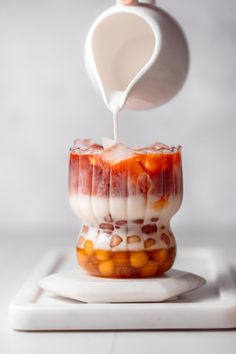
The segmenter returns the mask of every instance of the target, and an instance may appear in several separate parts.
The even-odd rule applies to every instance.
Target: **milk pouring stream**
[[[140,3],[136,6],[113,6],[98,17],[91,27],[86,40],[85,53],[86,67],[92,81],[100,93],[108,109],[112,112],[114,125],[114,140],[118,141],[118,113],[124,108],[136,109],[140,110],[154,108],[168,101],[177,94],[183,85],[187,75],[189,64],[188,48],[185,37],[177,22],[162,10],[154,6]]]

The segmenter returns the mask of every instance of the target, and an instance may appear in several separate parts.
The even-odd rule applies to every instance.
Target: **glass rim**
[[[83,146],[79,146],[76,143],[76,139],[74,143],[70,148],[70,153],[74,154],[83,155],[92,155],[96,154],[101,155],[104,153],[108,152],[112,152],[115,147],[120,146],[125,147],[123,148],[127,149],[127,153],[130,152],[136,154],[144,154],[142,155],[149,154],[154,154],[158,155],[165,154],[175,154],[182,151],[182,149],[183,149],[181,145],[173,146],[168,146],[165,144],[159,143],[155,143],[148,146],[142,147],[130,147],[123,143],[116,143],[111,146],[107,147],[103,147],[102,145],[95,143],[91,145]]]

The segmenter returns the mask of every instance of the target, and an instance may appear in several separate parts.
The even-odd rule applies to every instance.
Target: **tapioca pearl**
[[[118,220],[116,221],[115,222],[115,226],[119,226],[117,227],[122,226],[127,224],[127,220]]]
[[[141,238],[138,236],[134,235],[132,236],[128,236],[127,238],[127,242],[128,244],[132,244],[141,242]]]
[[[144,219],[138,219],[131,221],[136,224],[140,225],[144,223]]]
[[[86,240],[84,246],[84,250],[86,255],[89,256],[95,255],[94,254],[94,249],[93,244],[91,240]]]
[[[110,252],[102,250],[99,250],[95,251],[95,256],[98,261],[103,261],[101,262],[109,260],[111,257],[111,256]]]
[[[144,251],[132,251],[130,255],[130,265],[134,268],[138,268],[136,269],[143,267],[148,261],[148,256],[146,252]]]
[[[170,246],[171,242],[170,237],[165,233],[164,232],[161,236],[161,240],[168,246]]]
[[[109,214],[104,217],[104,221],[110,223],[114,222],[113,221],[113,219],[110,212]]]
[[[173,258],[168,256],[164,262],[160,267],[161,274],[165,273],[166,272],[172,267],[174,260],[172,259]]]
[[[153,234],[153,233],[157,232],[158,229],[156,224],[146,224],[148,225],[144,225],[142,228],[142,232],[149,235],[149,234]]]
[[[113,260],[109,259],[111,260],[108,260],[99,264],[98,268],[101,275],[107,277],[113,275],[114,265],[114,264]]]
[[[129,264],[115,264],[114,267],[114,273],[116,277],[121,278],[130,278],[132,276],[132,272],[137,271],[133,268],[131,268]]]
[[[171,248],[168,252],[168,256],[174,261],[176,257],[176,247]]]
[[[112,248],[117,246],[120,245],[123,240],[120,236],[116,235],[113,235],[111,239],[110,246]]]
[[[104,230],[113,231],[114,229],[114,228],[113,224],[107,223],[101,223],[99,226],[100,229]]]
[[[142,267],[139,272],[142,278],[143,277],[151,277],[156,275],[158,271],[158,266],[156,262],[154,261],[150,261]]]
[[[159,217],[152,217],[151,220],[153,222],[157,222],[159,219]]]
[[[82,227],[82,231],[81,232],[85,234],[87,234],[89,230],[89,227],[87,225],[83,225]]]
[[[168,255],[168,250],[166,249],[158,249],[160,250],[156,250],[151,253],[151,259],[155,261],[159,264],[163,264],[163,263],[166,259]]]
[[[82,236],[80,236],[77,242],[77,245],[80,247],[82,247],[85,240],[86,239]]]
[[[144,245],[146,249],[147,247],[147,249],[152,247],[156,244],[156,240],[150,238],[146,240],[145,239]]]
[[[90,263],[86,263],[83,267],[85,271],[89,274],[93,276],[99,276],[99,272],[97,266],[89,262]]]
[[[129,263],[129,256],[128,252],[124,251],[125,252],[120,251],[118,252],[114,252],[113,255],[113,260],[115,264],[115,265],[119,265],[121,266],[128,265]]]
[[[89,257],[88,257],[83,249],[77,249],[77,258],[78,262],[82,267],[88,263],[89,261]]]
[[[164,224],[163,227],[162,225],[160,229],[162,230],[166,229],[165,228]]]

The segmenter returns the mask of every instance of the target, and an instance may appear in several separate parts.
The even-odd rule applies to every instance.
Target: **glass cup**
[[[77,140],[71,149],[70,154],[69,181],[69,200],[72,208],[83,222],[77,242],[77,257],[79,265],[88,273],[94,276],[114,278],[143,278],[161,275],[171,268],[174,262],[176,254],[176,242],[170,226],[171,219],[181,206],[183,192],[181,152],[181,147],[170,147],[157,143],[145,148],[139,149],[129,148],[121,144],[105,149],[101,146],[93,143],[89,140]]]

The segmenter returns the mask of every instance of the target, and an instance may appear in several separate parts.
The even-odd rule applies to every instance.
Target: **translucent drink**
[[[118,144],[106,149],[90,140],[77,140],[71,149],[70,156],[69,185],[69,198],[71,207],[83,222],[77,242],[77,256],[80,266],[91,275],[103,277],[118,278],[144,278],[163,274],[172,267],[176,254],[176,242],[170,226],[170,220],[180,207],[183,193],[182,178],[181,146],[176,148],[157,143],[145,148],[139,149],[129,148],[122,144]]]

